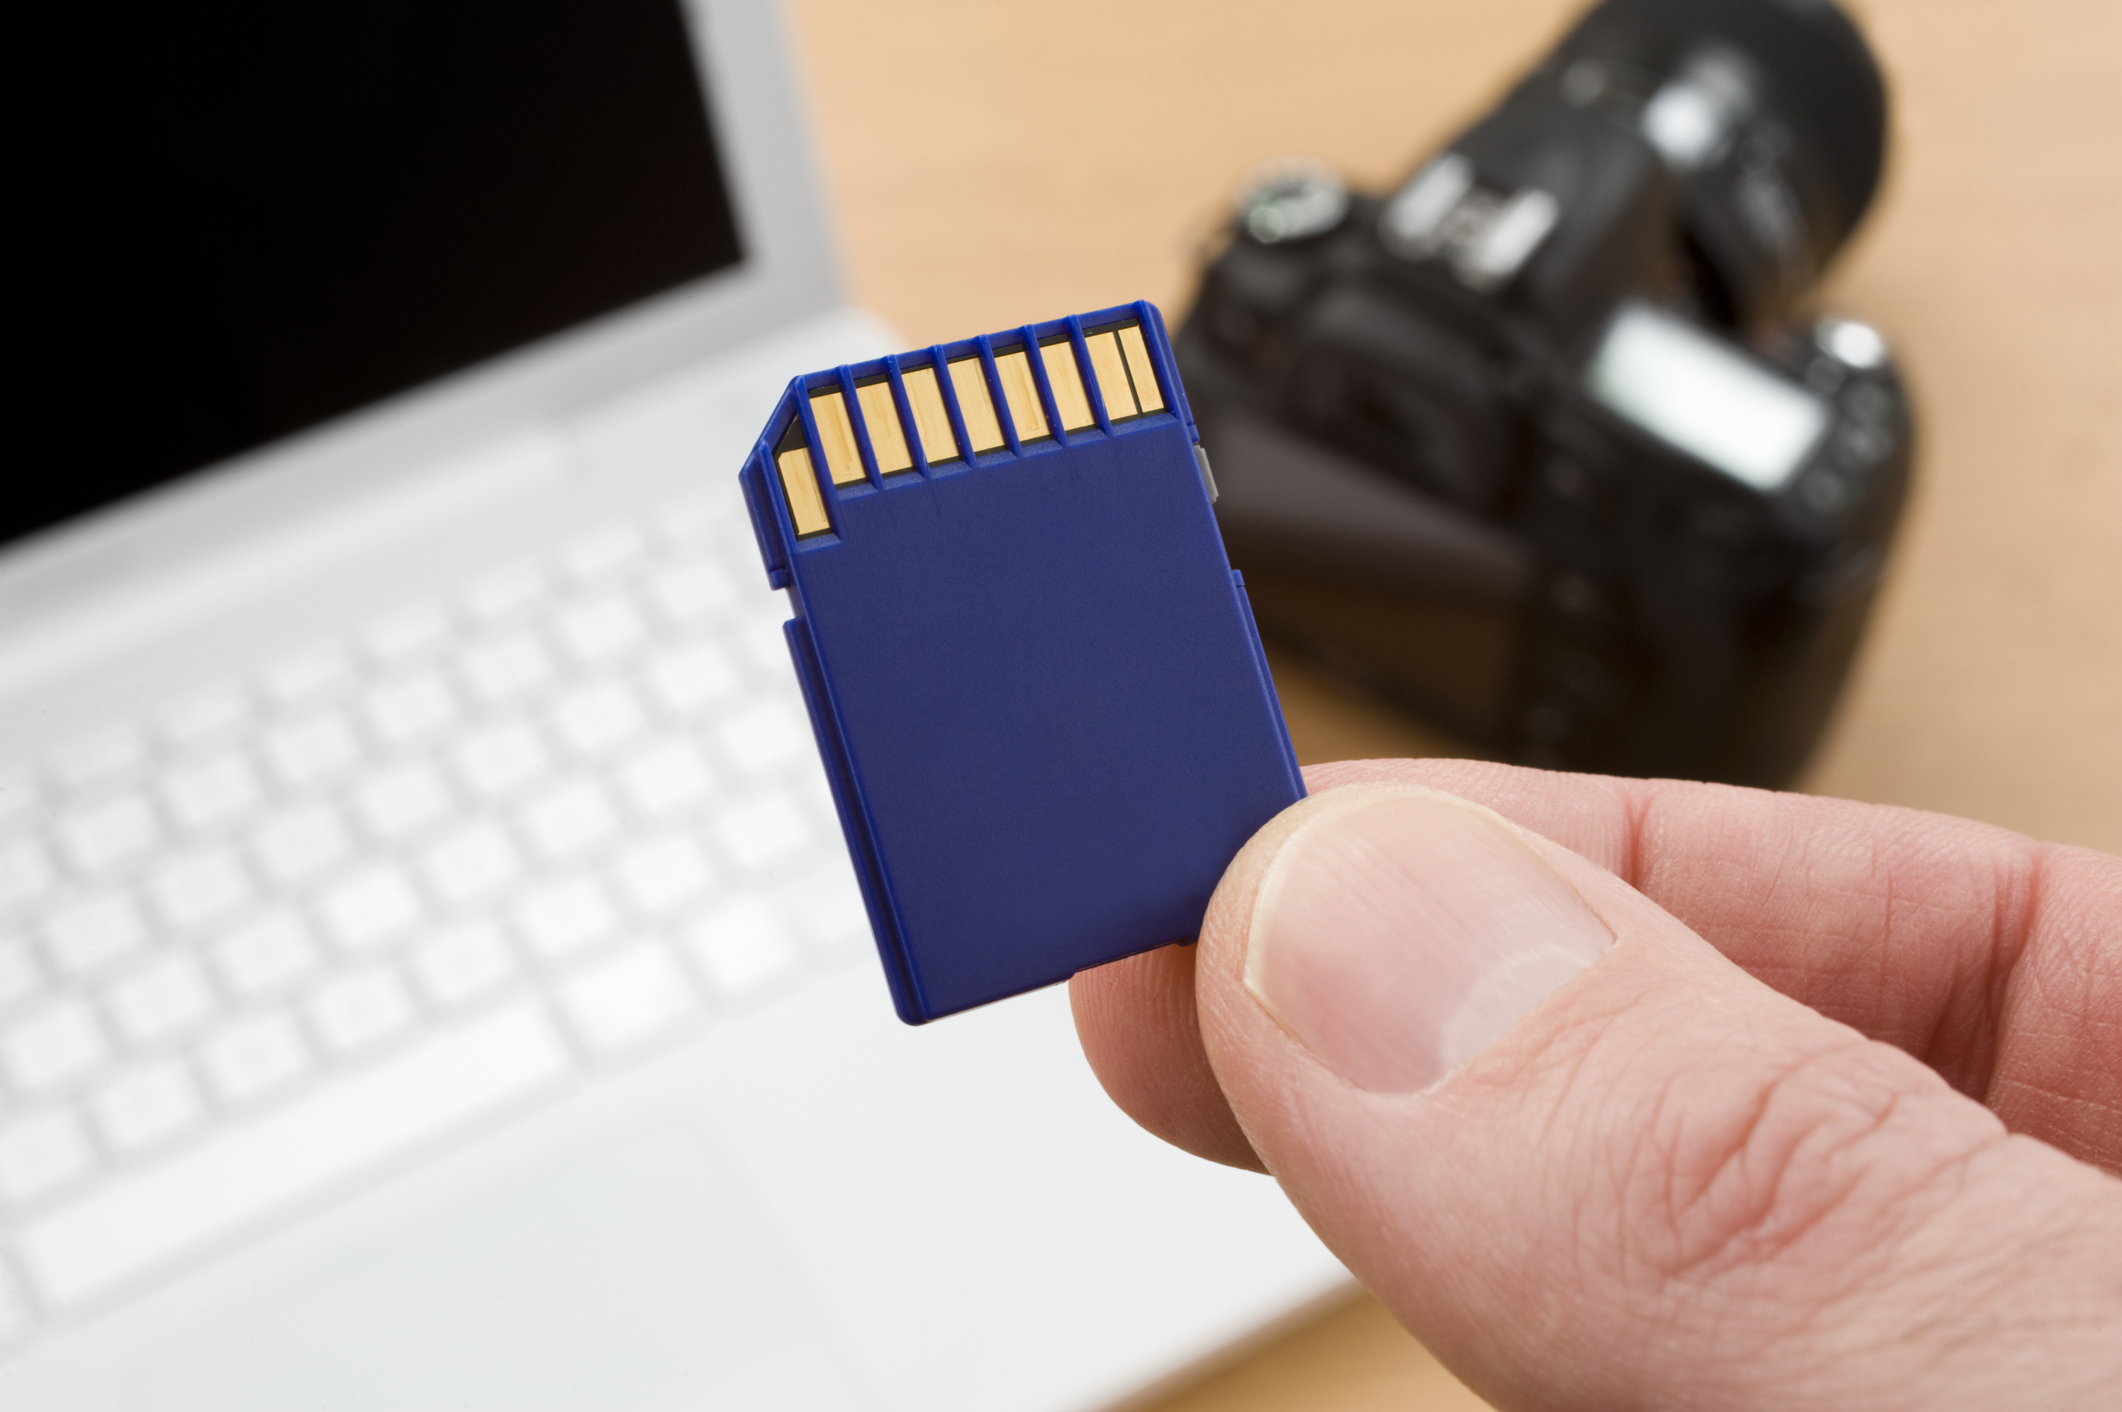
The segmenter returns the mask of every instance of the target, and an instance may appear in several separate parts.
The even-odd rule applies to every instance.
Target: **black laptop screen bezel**
[[[741,266],[748,242],[702,71],[697,23],[676,0],[336,0],[291,8],[239,2],[160,7],[131,0],[73,20],[52,51],[60,97],[30,162],[33,260],[25,311],[31,373],[17,391],[31,446],[0,494],[0,544],[29,536]]]

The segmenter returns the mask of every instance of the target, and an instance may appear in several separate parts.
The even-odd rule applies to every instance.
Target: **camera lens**
[[[1661,153],[1680,182],[1688,240],[1706,316],[1734,326],[1781,313],[1814,280],[1860,221],[1879,184],[1885,144],[1886,92],[1878,67],[1858,30],[1830,0],[1607,0],[1585,16],[1542,66],[1568,103],[1586,107],[1620,90],[1638,102],[1637,129]]]

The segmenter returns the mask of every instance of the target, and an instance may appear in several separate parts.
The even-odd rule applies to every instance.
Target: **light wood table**
[[[1853,6],[1886,64],[1896,103],[1890,174],[1870,222],[1827,283],[1825,302],[1880,324],[1904,356],[1920,407],[1919,484],[1879,612],[1840,716],[1806,783],[1820,792],[1960,813],[2049,838],[2122,852],[2122,161],[2122,7],[2109,0],[1863,0]],[[920,344],[1140,297],[1183,311],[1198,250],[1248,169],[1280,155],[1313,154],[1367,184],[1386,185],[1493,98],[1508,77],[1544,49],[1578,5],[1561,0],[1310,0],[1306,2],[1102,0],[1037,6],[986,0],[790,0],[793,29],[855,297]],[[1356,1299],[1157,1405],[1170,1411],[1479,1407],[1373,1304]],[[1300,754],[1308,760],[1444,752],[1449,743],[1328,678],[1278,658],[1276,675]]]

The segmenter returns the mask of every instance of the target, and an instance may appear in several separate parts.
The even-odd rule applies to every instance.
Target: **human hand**
[[[1938,815],[1715,786],[1575,777],[1468,762],[1353,762],[1309,771],[1314,795],[1264,828],[1235,859],[1210,905],[1198,947],[1171,947],[1076,976],[1071,993],[1083,1046],[1111,1097],[1149,1130],[1203,1157],[1268,1171],[1356,1276],[1475,1390],[1502,1408],[2113,1408],[2122,1404],[2122,1011],[2122,861]]]

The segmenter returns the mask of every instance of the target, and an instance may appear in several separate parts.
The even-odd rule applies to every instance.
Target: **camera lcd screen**
[[[1617,315],[1585,372],[1590,395],[1613,411],[1738,481],[1770,494],[1782,489],[1802,466],[1830,425],[1827,403],[1810,390],[1781,377],[1734,348],[1669,315],[1642,304],[1629,303]]]

